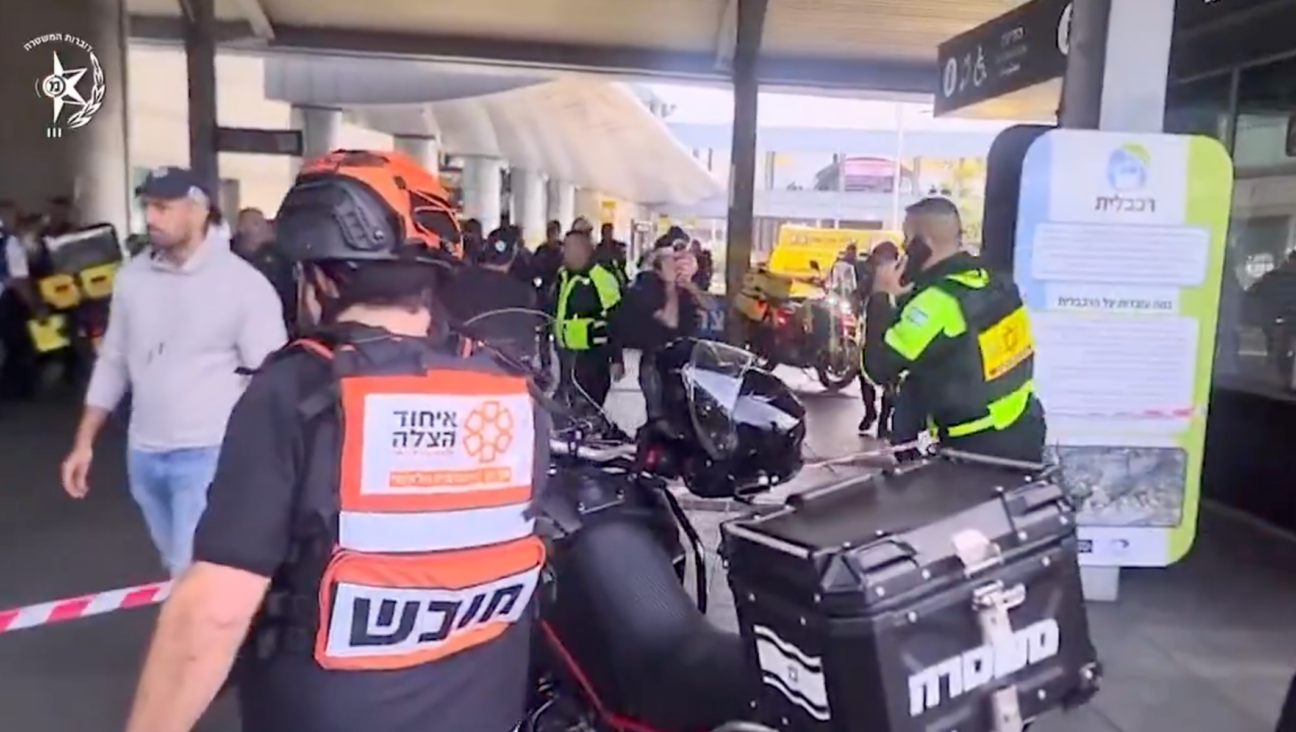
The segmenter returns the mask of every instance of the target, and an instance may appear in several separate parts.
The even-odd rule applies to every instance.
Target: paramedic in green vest
[[[1025,462],[1042,463],[1045,440],[1045,415],[1033,387],[1034,344],[1024,304],[1016,285],[1006,276],[988,271],[977,257],[961,250],[961,220],[956,206],[946,198],[925,198],[907,209],[906,229],[913,232],[899,261],[877,269],[867,310],[862,367],[874,384],[891,385],[904,377],[906,390],[925,411],[927,424],[944,448]]]
[[[590,403],[602,407],[613,382],[620,380],[624,374],[621,348],[608,325],[613,312],[621,300],[620,282],[613,273],[594,261],[594,246],[589,231],[575,229],[567,233],[563,243],[563,265],[558,274],[552,295],[555,342],[558,348],[560,369],[560,395],[570,403],[577,406]]]

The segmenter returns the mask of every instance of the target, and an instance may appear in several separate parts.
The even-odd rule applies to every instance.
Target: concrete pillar
[[[1162,132],[1163,128],[1172,31],[1174,22],[1175,0],[1093,0],[1074,4],[1069,41],[1068,65],[1065,75],[1060,120],[1065,127],[1137,132]]]
[[[1069,36],[1069,50],[1059,120],[1064,127],[1132,132],[1163,132],[1171,40],[1174,23],[1175,0],[1092,0],[1074,3]],[[1119,595],[1119,568],[1082,567],[1082,579],[1086,599],[1099,601],[1116,601]]]
[[[303,132],[303,155],[308,159],[324,155],[340,147],[343,115],[339,109],[301,105],[293,105],[291,112],[291,126]]]
[[[575,210],[576,188],[573,184],[558,180],[551,179],[548,183],[547,210],[546,217],[548,221],[559,221],[565,228],[570,226],[576,215]]]
[[[484,231],[488,232],[501,225],[502,213],[502,176],[504,161],[496,157],[484,156],[463,156],[464,165],[462,179],[463,205],[463,214],[465,219],[478,219],[481,223]]]
[[[56,3],[40,3],[6,14],[0,25],[0,64],[5,82],[0,100],[5,117],[0,136],[0,198],[12,199],[29,211],[43,211],[50,196],[75,197],[83,223],[111,222],[123,237],[129,230],[131,197],[128,140],[126,58],[127,18],[122,0],[69,0]],[[85,108],[66,105],[56,121],[49,93],[57,93],[57,82],[47,81],[53,73],[56,52],[65,69],[85,69],[75,88],[92,104]],[[36,98],[33,90],[42,91],[45,98]]]
[[[216,20],[214,10],[214,0],[189,0],[184,6],[184,41],[187,71],[189,144],[191,169],[204,181],[211,196],[218,199],[221,188],[216,135],[218,125],[216,59]]]
[[[601,197],[597,191],[584,188],[577,188],[575,193],[574,214],[573,218],[583,217],[597,228],[601,218]],[[566,227],[570,227],[572,221],[563,222]]]
[[[734,109],[731,145],[725,269],[726,292],[737,293],[741,288],[743,278],[751,264],[752,246],[756,233],[754,213],[758,156],[757,144],[759,82],[757,66],[769,0],[737,0],[737,17],[732,68],[733,100]],[[744,336],[738,330],[740,318],[728,318],[727,337],[735,343]]]
[[[434,175],[439,174],[439,161],[440,149],[436,138],[428,136],[395,135],[393,139],[393,146],[395,150],[405,153],[413,158]]]
[[[543,241],[546,222],[546,183],[544,175],[535,171],[512,168],[512,191],[513,195],[512,222],[521,227],[525,241],[529,244],[537,245]]]

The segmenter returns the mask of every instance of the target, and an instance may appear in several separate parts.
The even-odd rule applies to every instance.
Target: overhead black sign
[[[1189,0],[1179,0],[1179,12],[1185,15],[1176,18],[1176,32],[1172,40],[1171,73],[1175,79],[1188,79],[1220,73],[1242,66],[1257,64],[1272,59],[1290,56],[1296,45],[1291,29],[1296,26],[1296,0],[1216,0],[1207,6],[1189,6],[1196,8],[1196,15],[1189,13],[1185,7]]]
[[[301,157],[304,151],[304,144],[301,130],[280,130],[249,128],[218,127],[216,134],[217,151],[224,152],[244,153]]]
[[[938,66],[940,77],[934,108],[935,114],[940,115],[1021,90],[1062,76],[1066,69],[1072,0],[1032,0],[1021,6],[938,46]]]
[[[1288,0],[1176,0],[1175,15],[1175,29],[1190,29],[1205,25],[1209,25],[1225,18],[1249,11],[1283,3]]]

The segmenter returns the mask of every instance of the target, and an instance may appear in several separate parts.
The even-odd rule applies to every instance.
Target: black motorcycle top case
[[[976,462],[939,458],[899,471],[857,478],[793,497],[780,512],[724,524],[724,544],[740,627],[748,644],[753,674],[760,673],[757,720],[774,728],[806,732],[990,732],[1015,726],[996,726],[997,707],[990,700],[996,690],[1009,689],[997,698],[1015,699],[1024,723],[1051,709],[1085,701],[1095,692],[1099,669],[1089,634],[1079,575],[1073,513],[1060,487],[1022,471]],[[1010,623],[991,646],[975,604],[988,596],[1001,600]],[[986,559],[970,563],[954,537],[966,547],[968,537],[980,538]]]

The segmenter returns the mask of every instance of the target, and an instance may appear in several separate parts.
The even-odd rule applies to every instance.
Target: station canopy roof
[[[438,133],[450,152],[489,154],[628,199],[646,203],[685,203],[712,195],[715,183],[700,167],[683,165],[684,152],[626,87],[583,75],[727,82],[736,32],[737,0],[470,0],[462,3],[409,0],[215,0],[221,46],[264,53],[348,58],[342,67],[360,63],[358,57],[383,58],[389,70],[393,59],[467,63],[508,69],[515,79],[442,81],[439,92],[399,100],[370,95],[345,105],[358,120],[387,132]],[[768,0],[758,72],[763,88],[817,90],[880,95],[930,95],[937,86],[936,52],[938,44],[1020,4],[1017,0]],[[134,39],[176,42],[184,36],[177,0],[126,0]],[[318,87],[309,94],[281,89],[278,99],[318,104]],[[547,70],[548,78],[536,78],[534,70]]]
[[[480,0],[433,2],[422,0],[215,0],[221,38],[227,44],[284,50],[405,56],[700,80],[727,80],[727,59],[731,57],[736,24],[736,0]],[[763,84],[772,87],[831,88],[860,91],[929,94],[939,81],[934,62],[938,44],[1020,4],[1020,0],[768,0],[759,72]],[[175,40],[181,37],[179,3],[174,0],[126,0],[131,16],[134,37]]]
[[[269,97],[298,104],[342,108],[353,121],[393,135],[434,137],[449,154],[499,157],[518,168],[527,169],[627,200],[642,203],[691,203],[723,192],[723,184],[701,166],[628,85],[597,76],[501,70],[441,63],[313,56],[277,56],[266,62],[266,89]]]

